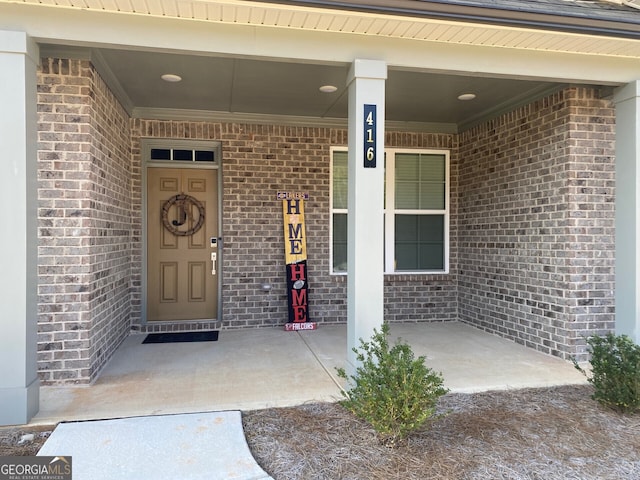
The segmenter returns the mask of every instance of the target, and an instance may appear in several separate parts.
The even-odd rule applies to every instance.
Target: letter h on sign
[[[301,204],[299,199],[288,199],[290,200],[285,200],[286,204],[287,212],[288,215],[296,214],[300,214],[300,206]]]

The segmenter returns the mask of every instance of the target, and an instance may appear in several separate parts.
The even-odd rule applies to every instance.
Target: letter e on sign
[[[364,168],[376,168],[377,153],[376,150],[376,132],[377,128],[376,109],[376,105],[364,104]]]

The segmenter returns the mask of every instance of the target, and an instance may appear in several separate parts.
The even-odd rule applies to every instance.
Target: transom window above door
[[[217,168],[221,159],[221,146],[220,142],[214,141],[207,141],[176,139],[152,138],[142,138],[143,157],[148,164],[165,167],[170,166],[182,168]]]
[[[384,273],[448,273],[449,260],[449,152],[441,150],[387,149],[385,150],[384,229]],[[332,273],[347,273],[348,168],[347,163],[348,153],[345,148],[334,147],[331,151],[331,257]]]
[[[182,148],[179,149],[175,148],[151,148],[150,153],[150,160],[155,161],[169,161],[192,162],[215,162],[215,150],[184,149]]]

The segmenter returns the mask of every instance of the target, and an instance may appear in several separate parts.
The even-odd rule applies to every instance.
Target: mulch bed
[[[586,385],[464,394],[447,394],[439,401],[439,413],[444,414],[400,444],[391,446],[382,442],[370,426],[336,403],[316,403],[295,407],[258,410],[243,413],[243,423],[248,444],[257,462],[276,480],[356,480],[469,479],[612,480],[640,478],[640,415],[624,415],[602,407],[590,398],[593,387]],[[52,430],[53,426],[0,427],[0,456],[35,455]]]
[[[32,456],[36,455],[38,451],[54,429],[53,425],[33,426],[28,426],[16,427],[0,427],[0,456]]]
[[[592,388],[586,385],[465,394],[447,394],[439,400],[439,412],[448,414],[435,420],[429,426],[414,434],[402,444],[394,446],[385,445],[367,424],[357,419],[338,404],[319,403],[290,408],[251,411],[244,414],[243,419],[247,440],[255,459],[275,480],[300,479],[354,480],[427,479],[580,479],[640,479],[640,415],[623,415],[602,407],[590,398]]]

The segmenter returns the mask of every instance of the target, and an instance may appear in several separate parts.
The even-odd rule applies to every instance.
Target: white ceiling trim
[[[132,118],[154,119],[172,121],[180,120],[198,122],[198,121],[213,122],[267,124],[347,129],[347,118],[312,117],[283,115],[207,111],[197,110],[153,108],[143,108],[137,107],[132,109],[131,114]],[[458,133],[458,126],[452,123],[408,122],[393,121],[385,120],[385,127],[386,131],[404,131],[453,134]]]
[[[624,58],[640,58],[640,41],[630,39],[520,28],[398,16],[384,16],[377,14],[339,10],[329,10],[278,4],[258,3],[241,0],[19,0],[0,0],[0,3],[20,3],[90,11],[214,22],[220,24],[275,28],[417,40],[465,46],[476,46],[556,53],[586,54]]]

